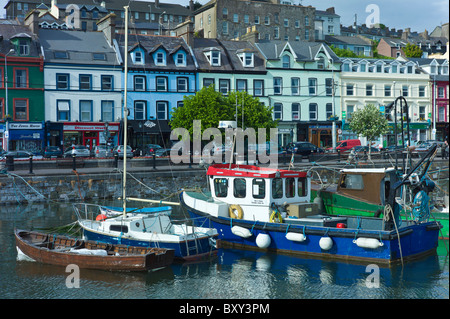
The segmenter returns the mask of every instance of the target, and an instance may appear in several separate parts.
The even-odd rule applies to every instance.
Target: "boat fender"
[[[233,234],[243,238],[248,238],[252,236],[252,234],[249,229],[239,226],[233,226],[231,229],[231,231]]]
[[[285,237],[289,240],[291,241],[302,242],[306,240],[306,236],[303,234],[291,232],[288,232]]]
[[[280,212],[275,203],[272,203],[270,208],[271,214],[269,220],[272,223],[282,223],[283,221],[282,216]]]
[[[107,216],[104,214],[100,214],[96,216],[96,221],[105,221],[103,220],[107,219]]]
[[[261,233],[257,235],[256,239],[256,243],[259,248],[267,248],[269,247],[271,243],[271,239],[269,235],[266,233]]]
[[[330,250],[333,246],[333,241],[330,237],[326,236],[328,237],[322,237],[319,241],[319,245],[322,250]]]
[[[236,204],[234,204],[229,206],[229,214],[230,218],[237,219],[242,219],[243,217],[243,210],[241,206]]]
[[[382,241],[381,243],[378,239],[372,238],[367,238],[361,237],[353,241],[358,247],[364,248],[368,248],[375,249],[384,245]]]

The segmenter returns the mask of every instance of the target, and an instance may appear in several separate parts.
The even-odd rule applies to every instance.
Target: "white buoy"
[[[252,234],[249,229],[239,226],[233,226],[231,229],[231,231],[233,234],[243,238],[248,238],[252,236]]]
[[[327,236],[328,237],[322,237],[319,242],[319,245],[322,250],[330,250],[332,248],[333,244],[333,242],[331,238]]]
[[[256,243],[259,248],[268,248],[271,243],[271,239],[269,235],[265,233],[261,233],[257,235],[256,239]]]
[[[298,233],[290,232],[288,232],[285,237],[287,239],[291,241],[302,242],[306,240],[306,236],[302,234]]]
[[[367,238],[361,237],[353,241],[358,247],[364,248],[368,248],[375,249],[384,245],[383,243],[378,240],[374,238]]]

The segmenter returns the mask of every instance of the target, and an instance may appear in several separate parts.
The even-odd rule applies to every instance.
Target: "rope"
[[[386,211],[391,214],[393,219],[395,228],[397,233],[398,243],[399,247],[400,255],[402,266],[402,268],[404,264],[403,259],[401,245],[400,238],[396,222],[395,221],[394,213],[392,208],[389,204],[385,206],[384,212],[384,216],[387,216]]]

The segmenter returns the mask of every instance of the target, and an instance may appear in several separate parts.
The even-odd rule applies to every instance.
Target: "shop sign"
[[[31,130],[42,129],[42,123],[9,123],[9,129],[29,129]]]
[[[102,124],[90,124],[86,125],[82,124],[78,124],[74,123],[75,124],[65,124],[64,127],[64,131],[105,131],[105,126]],[[119,127],[115,125],[109,125],[108,128],[109,131],[118,131]]]

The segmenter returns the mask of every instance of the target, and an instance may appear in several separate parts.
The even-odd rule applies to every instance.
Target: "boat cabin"
[[[207,172],[212,198],[216,201],[222,202],[231,205],[239,205],[243,211],[243,219],[258,220],[265,220],[269,221],[271,211],[270,207],[274,204],[285,207],[291,204],[310,204],[310,179],[305,172],[293,171],[246,165],[215,164],[209,167]]]
[[[354,169],[342,169],[337,188],[337,193],[346,196],[359,199],[362,201],[378,205],[385,205],[389,194],[390,188],[398,179],[396,172],[394,168],[358,168]]]

